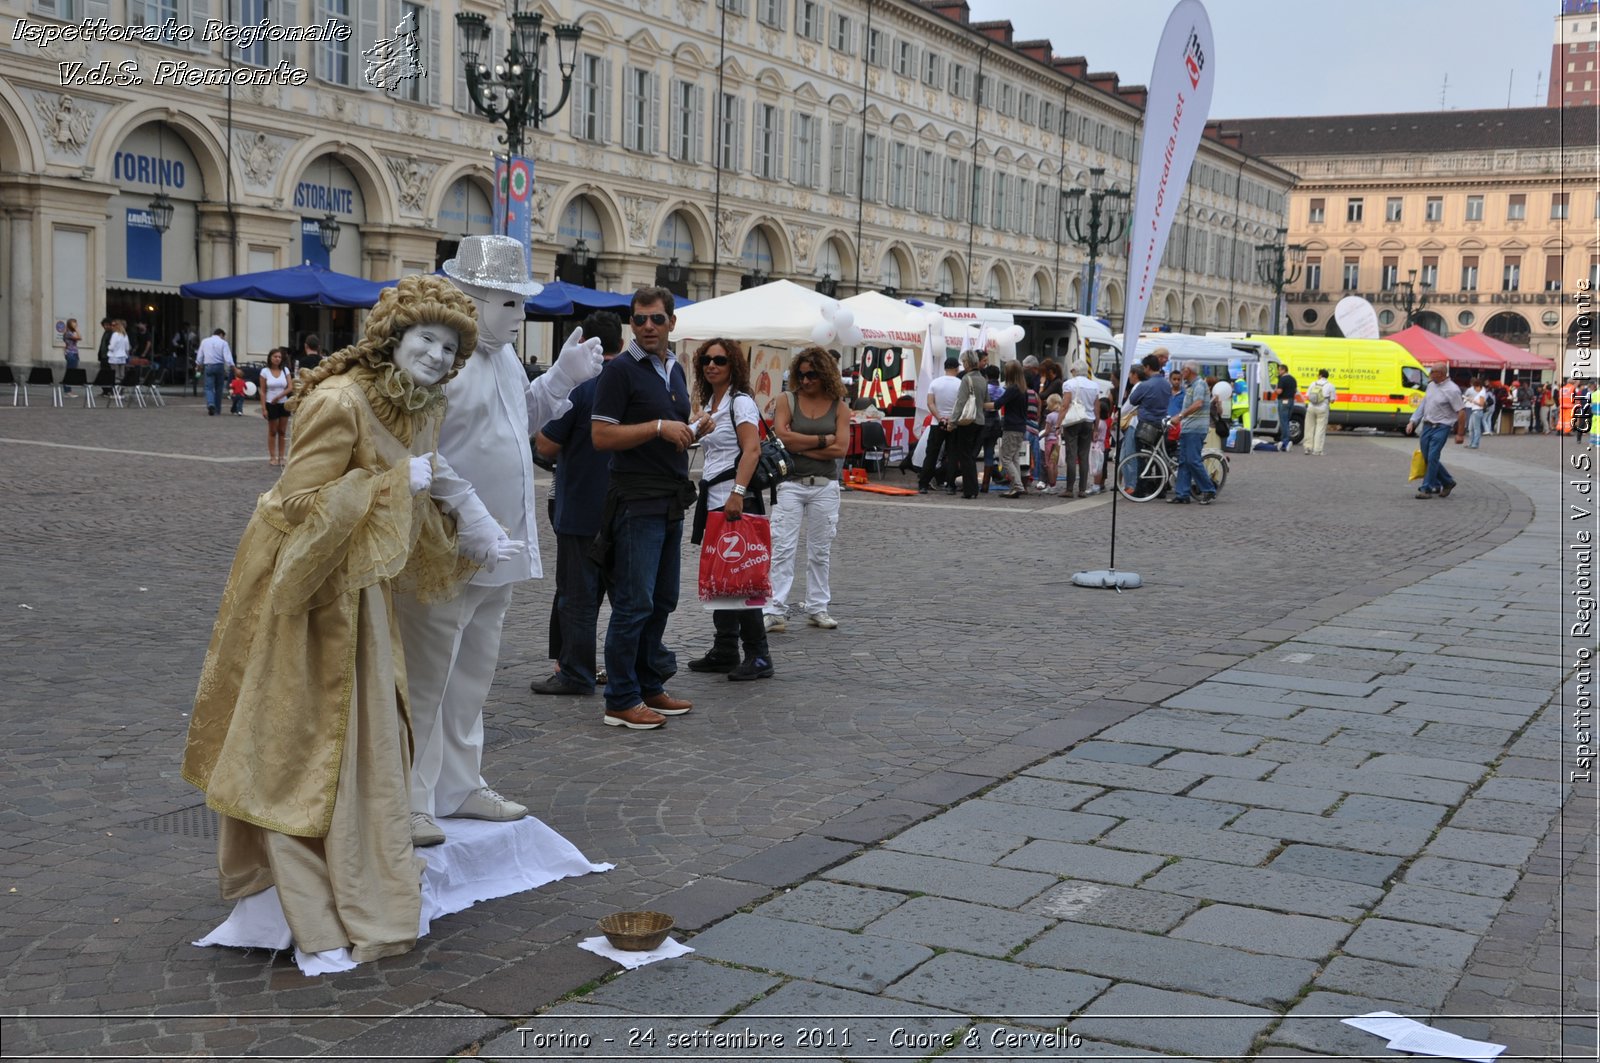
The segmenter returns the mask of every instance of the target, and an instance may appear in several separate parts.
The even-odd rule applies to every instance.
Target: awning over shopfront
[[[1514,346],[1474,330],[1468,330],[1452,337],[1452,342],[1476,351],[1497,356],[1504,360],[1504,367],[1514,370],[1535,370],[1550,371],[1555,368],[1554,360]]]
[[[1413,326],[1383,338],[1400,344],[1426,367],[1442,361],[1455,368],[1491,370],[1497,372],[1506,366],[1505,359],[1495,354],[1474,349],[1438,335],[1418,325]]]
[[[261,302],[317,305],[354,308],[371,308],[388,282],[372,281],[327,269],[312,263],[299,266],[185,284],[179,289],[184,297],[200,299],[241,299]]]

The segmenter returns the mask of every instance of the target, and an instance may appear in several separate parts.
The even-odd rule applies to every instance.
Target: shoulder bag
[[[1062,413],[1060,420],[1062,426],[1071,426],[1086,422],[1092,419],[1092,414],[1083,404],[1075,388],[1064,388],[1064,394],[1069,395],[1068,406]]]
[[[967,378],[963,378],[962,384],[964,399],[959,394],[957,404],[952,421],[956,426],[966,426],[976,423],[979,419],[979,406],[975,387],[968,385]]]

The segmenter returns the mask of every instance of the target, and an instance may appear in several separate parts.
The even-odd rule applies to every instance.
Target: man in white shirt
[[[1307,404],[1303,453],[1314,455],[1323,455],[1327,427],[1331,411],[1331,403],[1337,399],[1337,392],[1329,377],[1329,370],[1321,369],[1317,378],[1307,389]]]
[[[476,305],[480,341],[464,367],[445,389],[447,400],[431,493],[441,508],[455,516],[461,553],[482,566],[453,601],[427,605],[410,596],[396,595],[396,610],[404,644],[414,742],[411,794],[413,844],[436,845],[445,838],[435,819],[449,816],[504,821],[525,817],[528,808],[497,793],[482,779],[483,709],[497,665],[504,618],[515,582],[541,577],[530,439],[533,429],[566,411],[572,389],[598,373],[603,363],[599,340],[583,341],[581,329],[573,332],[550,370],[531,383],[513,344],[525,319],[524,302],[543,288],[527,272],[524,245],[509,236],[469,236],[442,270]]]
[[[220,415],[221,406],[235,362],[223,328],[217,328],[212,335],[201,341],[198,348],[196,363],[202,370],[208,415]]]
[[[942,452],[949,448],[953,432],[950,420],[953,415],[956,396],[960,386],[960,359],[955,357],[947,357],[944,363],[944,375],[931,382],[928,392],[928,412],[934,419],[927,429],[929,436],[919,477],[919,493],[930,493],[931,484],[937,473]]]

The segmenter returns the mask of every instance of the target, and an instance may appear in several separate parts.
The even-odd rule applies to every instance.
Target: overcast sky
[[[1511,106],[1543,106],[1559,0],[1204,0],[1214,33],[1217,82],[1210,117],[1226,118],[1423,111],[1447,109],[1504,108],[1510,92]],[[1123,84],[1148,84],[1158,37],[1176,0],[969,0],[973,21],[1010,19],[1018,39],[1049,38],[1057,55],[1085,55],[1092,71],[1117,71]]]

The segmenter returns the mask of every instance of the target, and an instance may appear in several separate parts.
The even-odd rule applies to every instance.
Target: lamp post
[[[152,217],[152,224],[159,233],[164,234],[169,230],[175,210],[173,202],[165,193],[164,180],[165,169],[164,152],[164,124],[158,124],[158,192],[147,205]]]
[[[1426,306],[1432,287],[1429,283],[1423,282],[1419,286],[1416,282],[1417,270],[1412,269],[1408,271],[1408,280],[1398,281],[1396,286],[1399,293],[1397,297],[1398,303],[1405,316],[1405,326],[1409,327],[1416,323],[1416,319]]]
[[[341,227],[334,213],[330,209],[318,222],[318,230],[319,240],[324,249],[331,252],[338,245]],[[332,190],[332,156],[329,154],[327,164],[327,189],[331,202]]]
[[[1098,167],[1090,169],[1091,183],[1089,189],[1075,188],[1065,192],[1065,230],[1070,239],[1089,248],[1088,269],[1085,285],[1083,313],[1092,315],[1095,269],[1101,247],[1113,244],[1124,236],[1129,219],[1128,204],[1131,197],[1128,191],[1101,187],[1105,169]]]
[[[818,293],[830,298],[835,297],[838,289],[838,280],[833,277],[830,271],[825,270],[823,276],[814,287]]]
[[[1272,335],[1280,334],[1282,306],[1284,289],[1301,277],[1306,251],[1304,245],[1286,244],[1287,227],[1278,227],[1275,241],[1256,245],[1256,272],[1261,281],[1273,290]]]

